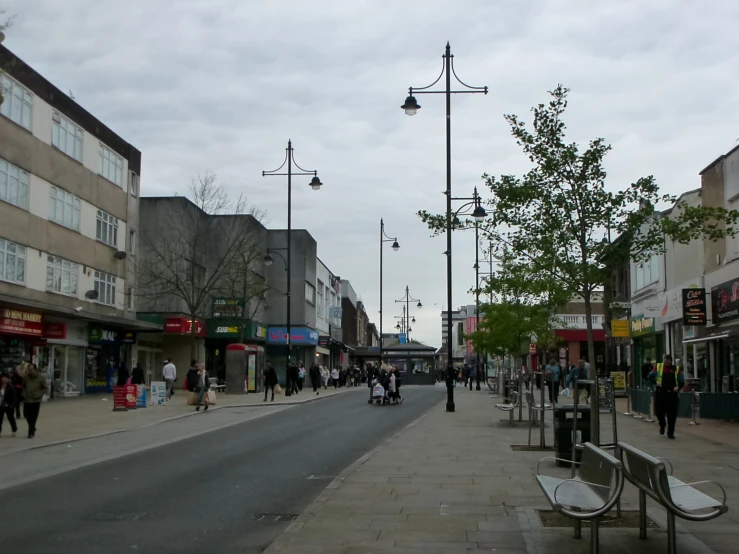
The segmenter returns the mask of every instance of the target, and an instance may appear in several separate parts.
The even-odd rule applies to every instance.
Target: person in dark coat
[[[14,414],[16,403],[16,390],[12,383],[11,383],[7,374],[0,374],[0,433],[2,433],[2,425],[6,415],[11,427],[12,436],[15,436],[17,431],[17,426]]]
[[[139,363],[134,368],[131,373],[132,384],[139,385],[144,384],[144,372]]]
[[[128,370],[124,367],[120,367],[118,370],[117,381],[117,386],[125,386],[127,383],[127,379],[128,381],[129,374]]]
[[[298,384],[299,378],[299,371],[298,367],[295,363],[291,363],[288,367],[289,380],[288,387],[288,391],[292,394],[298,394],[299,392]]]
[[[274,401],[274,389],[278,382],[278,378],[277,374],[275,370],[268,362],[264,371],[264,402],[267,402],[267,397],[268,391],[271,391],[271,401]]]
[[[311,367],[309,371],[309,375],[314,392],[318,395],[319,394],[321,375],[320,369],[317,363],[314,363]]]

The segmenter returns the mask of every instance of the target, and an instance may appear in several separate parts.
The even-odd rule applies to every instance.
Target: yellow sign
[[[610,374],[613,381],[613,388],[614,392],[625,391],[626,389],[626,373],[622,371],[612,371]]]
[[[629,328],[629,320],[612,320],[611,325],[612,337],[630,337]]]

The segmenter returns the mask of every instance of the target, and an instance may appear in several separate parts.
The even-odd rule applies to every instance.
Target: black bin
[[[558,459],[556,464],[561,467],[571,467],[572,451],[574,406],[569,405],[555,407],[554,432],[554,441],[555,455]],[[590,441],[591,428],[590,407],[578,406],[578,410],[577,431],[580,444]],[[580,462],[582,454],[582,450],[576,450],[576,461]],[[566,460],[561,462],[559,459]]]

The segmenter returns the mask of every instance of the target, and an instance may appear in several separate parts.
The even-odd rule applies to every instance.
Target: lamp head
[[[319,190],[322,185],[322,183],[318,177],[314,176],[311,180],[310,185],[313,190]]]
[[[417,304],[417,308],[419,308],[419,309],[423,307],[423,306],[420,300],[419,300]]]
[[[485,210],[482,206],[478,205],[474,210],[472,214],[473,217],[476,222],[482,222],[487,216],[487,214]]]
[[[416,98],[410,94],[406,99],[404,103],[401,107],[405,111],[405,115],[414,116],[421,107],[417,102]]]
[[[400,247],[400,246],[397,240],[395,240],[392,245],[392,249],[395,251],[398,251]]]
[[[266,266],[271,266],[273,262],[273,260],[272,256],[268,253],[264,256],[263,260]]]

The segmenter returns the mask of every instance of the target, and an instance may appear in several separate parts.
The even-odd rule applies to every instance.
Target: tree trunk
[[[596,367],[595,352],[593,335],[592,316],[591,291],[586,288],[583,293],[585,308],[586,322],[588,345],[588,361],[591,367],[591,372],[588,376],[589,379],[596,379],[597,372]]]

